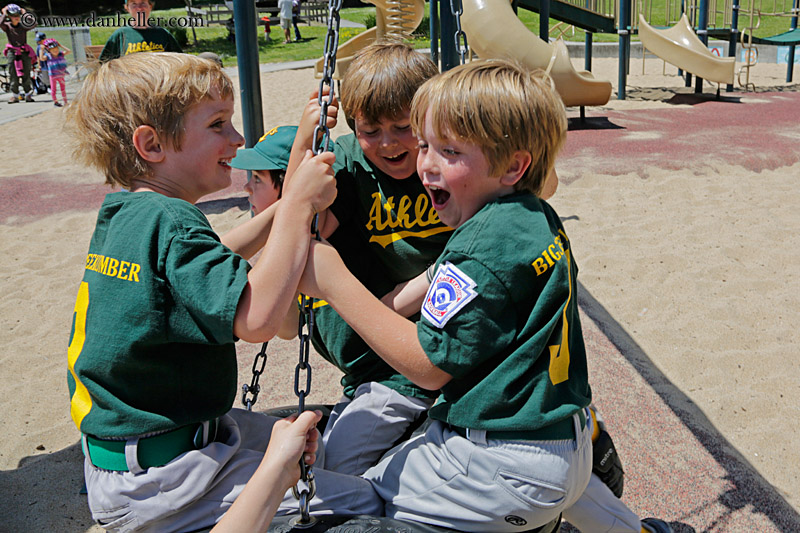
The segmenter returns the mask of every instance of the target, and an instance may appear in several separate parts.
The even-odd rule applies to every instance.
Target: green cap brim
[[[260,153],[253,148],[239,149],[236,155],[231,162],[231,167],[244,170],[272,170],[276,169],[283,170],[280,163],[274,161]]]

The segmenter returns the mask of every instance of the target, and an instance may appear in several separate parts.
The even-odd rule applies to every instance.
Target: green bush
[[[365,16],[363,22],[367,29],[369,29],[376,26],[376,16],[374,13],[370,13]]]
[[[419,25],[412,35],[415,38],[426,39],[430,39],[430,19],[429,15],[425,15],[422,19]]]

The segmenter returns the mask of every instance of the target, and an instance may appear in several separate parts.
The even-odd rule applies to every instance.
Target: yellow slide
[[[560,40],[553,45],[542,40],[528,30],[513,11],[508,0],[463,0],[462,26],[467,36],[469,46],[482,58],[502,58],[515,59],[532,69],[548,69],[558,91],[566,106],[580,106],[603,105],[609,101],[612,88],[610,81],[596,79],[589,71],[577,71],[572,64],[565,44]]]
[[[352,38],[338,47],[337,54],[336,68],[333,78],[338,79],[342,78],[357,51],[382,38],[388,38],[400,40],[408,39],[413,31],[418,27],[424,15],[424,0],[365,0],[376,5],[376,26]],[[324,57],[317,60],[315,64],[315,74],[318,79],[322,77]]]
[[[639,18],[639,37],[644,47],[665,61],[702,79],[722,84],[734,84],[735,57],[718,57],[712,54],[705,44],[696,36],[685,14],[675,26],[662,30],[654,28],[647,23],[640,13]]]

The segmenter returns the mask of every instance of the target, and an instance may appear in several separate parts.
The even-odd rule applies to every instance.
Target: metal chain
[[[323,57],[323,74],[319,85],[318,102],[321,108],[319,121],[313,133],[313,153],[317,155],[331,148],[330,130],[327,125],[327,114],[334,97],[333,76],[336,66],[336,58],[339,41],[340,11],[343,0],[328,0],[328,24]],[[298,399],[298,415],[305,410],[305,400],[311,389],[312,372],[309,363],[310,341],[314,331],[314,318],[313,299],[302,294],[298,331],[300,343],[299,360],[295,370],[294,389]],[[299,502],[300,517],[292,522],[294,526],[304,528],[310,527],[317,521],[309,513],[309,504],[316,491],[314,476],[310,466],[301,460],[301,480],[308,488],[293,487],[292,492]],[[311,230],[319,240],[318,223],[318,216],[314,215]],[[300,388],[301,372],[305,372],[305,388]],[[329,90],[327,97],[322,96],[326,85]]]
[[[298,330],[298,336],[300,340],[299,361],[295,368],[294,389],[295,393],[298,398],[298,415],[305,410],[305,400],[311,389],[311,382],[312,370],[309,364],[310,340],[314,330],[313,298],[301,294],[301,301]],[[317,521],[309,515],[309,504],[316,491],[313,473],[310,466],[301,459],[300,463],[301,473],[301,482],[305,483],[307,488],[300,489],[296,487],[292,487],[292,493],[299,502],[300,517],[294,524],[308,528]],[[301,372],[305,372],[305,387],[301,390]]]
[[[450,0],[450,6],[451,14],[455,17],[456,25],[456,31],[454,34],[454,44],[459,53],[460,59],[460,64],[466,64],[466,56],[468,49],[467,37],[461,26],[461,17],[463,13],[463,6],[461,0]]]
[[[256,401],[260,390],[259,379],[264,370],[267,359],[267,350],[268,342],[264,342],[260,351],[255,357],[252,368],[252,374],[253,374],[250,385],[244,384],[242,387],[243,392],[242,399],[242,404],[246,407],[247,411],[251,411],[253,405]],[[248,394],[252,394],[252,398],[248,398]]]
[[[323,72],[319,87],[318,100],[321,110],[319,122],[314,131],[313,142],[313,151],[315,155],[330,149],[330,131],[327,125],[327,111],[334,98],[333,77],[336,66],[336,58],[339,42],[340,11],[342,4],[342,0],[329,0],[328,7],[328,26],[325,40],[323,62]],[[326,86],[330,89],[327,97],[323,97],[323,91]]]

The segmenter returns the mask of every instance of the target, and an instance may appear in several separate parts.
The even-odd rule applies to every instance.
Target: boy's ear
[[[514,186],[525,174],[532,162],[532,157],[530,152],[520,150],[513,153],[509,164],[505,172],[500,177],[501,184],[507,186]]]
[[[152,163],[158,163],[164,160],[165,154],[161,143],[158,134],[153,127],[146,125],[142,125],[137,127],[133,134],[133,144],[138,154],[146,161]]]

